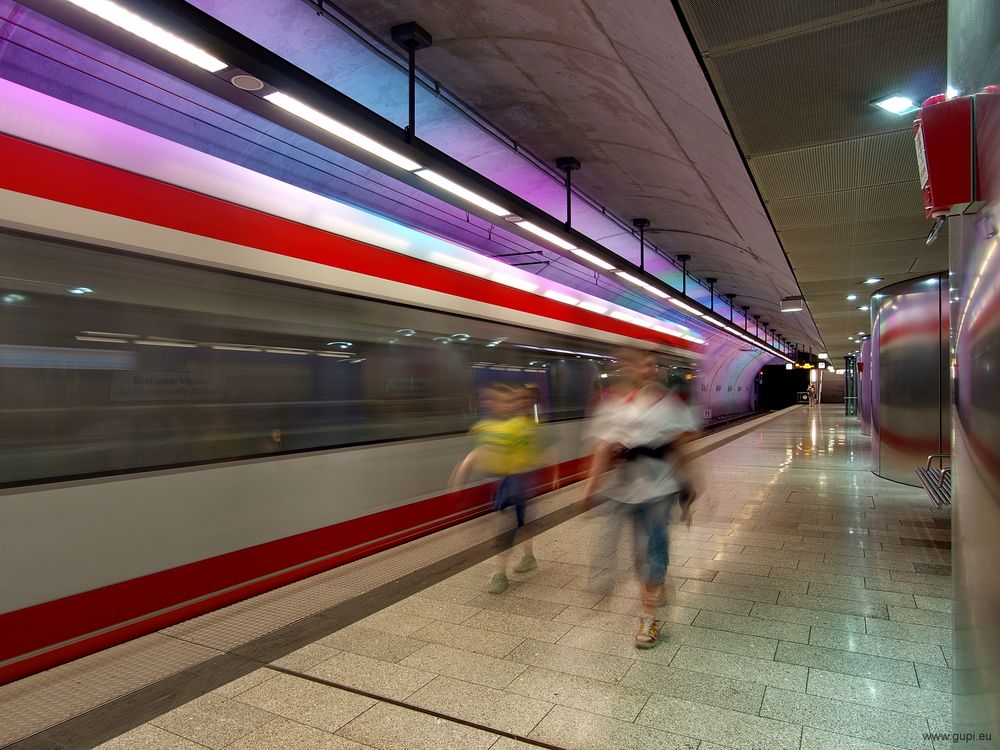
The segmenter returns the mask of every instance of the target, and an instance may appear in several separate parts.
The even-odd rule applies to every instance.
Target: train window
[[[477,390],[489,382],[531,384],[536,392],[538,417],[547,421],[583,418],[615,369],[611,347],[603,343],[216,270],[13,233],[0,233],[0,256],[3,260],[0,360],[0,484],[18,484],[465,432],[478,416]]]

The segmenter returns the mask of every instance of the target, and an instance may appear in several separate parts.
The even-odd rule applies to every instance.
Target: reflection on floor
[[[599,509],[574,518],[536,537],[537,570],[511,576],[512,585],[502,596],[485,593],[493,567],[486,561],[156,718],[100,747],[107,748],[435,748],[645,748],[857,750],[946,747],[926,735],[951,730],[951,590],[948,512],[934,510],[922,491],[877,478],[868,471],[868,439],[859,435],[857,420],[832,407],[796,410],[698,459],[704,491],[691,529],[675,525],[671,533],[672,602],[663,609],[666,631],[655,649],[639,652],[633,645],[640,604],[626,544],[610,559],[589,557],[604,529]]]

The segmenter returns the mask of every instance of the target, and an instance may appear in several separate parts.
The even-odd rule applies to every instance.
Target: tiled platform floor
[[[863,750],[934,747],[924,734],[951,729],[951,590],[949,513],[933,509],[923,492],[877,478],[868,471],[868,441],[838,407],[797,409],[698,459],[704,490],[692,528],[673,526],[670,574],[676,590],[663,615],[668,622],[661,644],[645,653],[632,646],[640,604],[625,539],[618,557],[591,558],[605,527],[600,508],[567,521],[535,538],[539,570],[513,575],[511,588],[501,596],[485,593],[493,565],[483,562],[169,712],[101,746],[105,748],[476,748],[504,750],[542,746],[591,749],[640,748]]]

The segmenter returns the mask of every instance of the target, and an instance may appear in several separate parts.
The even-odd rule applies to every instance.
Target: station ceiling
[[[867,277],[882,277],[885,284],[947,268],[947,240],[924,244],[931,223],[923,218],[912,139],[912,116],[898,117],[872,107],[870,101],[895,92],[920,100],[946,87],[946,0],[768,0],[678,0],[682,20],[664,0],[551,0],[545,3],[436,0],[336,0],[335,6],[389,46],[389,28],[414,19],[434,34],[434,46],[420,52],[419,65],[492,122],[545,158],[573,155],[584,163],[573,182],[621,217],[650,217],[654,230],[648,237],[669,253],[690,253],[689,268],[702,278],[718,277],[718,291],[736,293],[736,302],[774,322],[789,339],[839,358],[856,347],[848,338],[869,327],[867,312],[858,310],[875,287],[860,284]],[[778,314],[779,298],[800,293],[805,295],[808,313]],[[700,54],[727,117],[722,115],[696,55]],[[697,52],[685,35],[682,19],[690,28]]]

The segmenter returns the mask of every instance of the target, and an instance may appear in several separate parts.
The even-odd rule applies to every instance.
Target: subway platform
[[[671,530],[670,575],[674,591],[662,613],[667,625],[657,647],[641,652],[632,645],[641,604],[627,545],[609,559],[590,556],[604,530],[600,507],[583,512],[578,485],[550,494],[534,505],[537,570],[513,576],[504,594],[488,594],[497,529],[494,517],[483,517],[0,688],[0,746],[16,748],[195,749],[288,748],[346,750],[406,748],[569,749],[826,750],[932,749],[953,745],[931,734],[951,732],[951,621],[950,512],[936,509],[922,491],[882,479],[869,472],[869,441],[839,405],[809,409],[798,406],[699,440],[695,464],[704,490],[691,528],[676,523]]]

